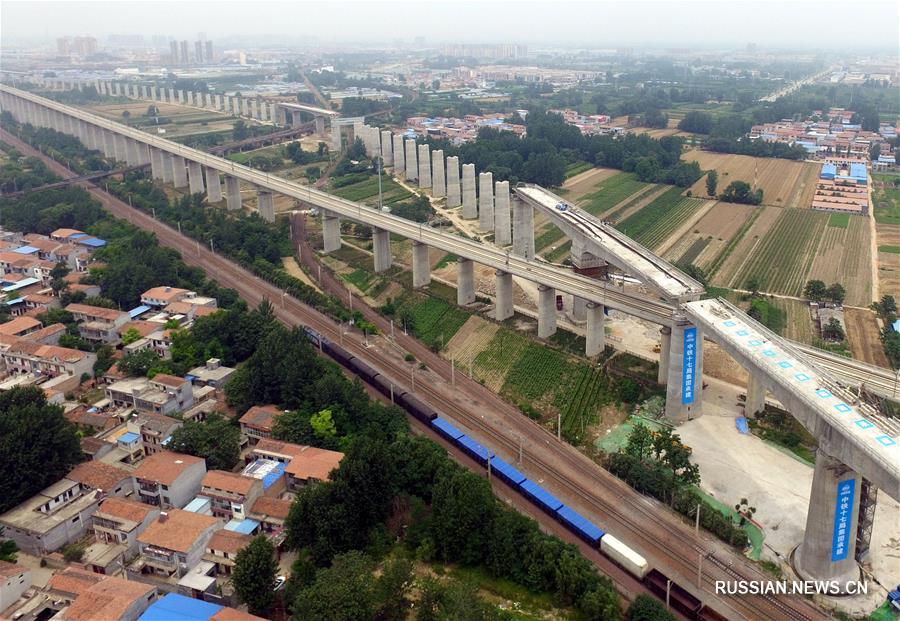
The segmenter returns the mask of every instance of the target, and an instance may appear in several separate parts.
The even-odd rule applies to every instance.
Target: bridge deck
[[[694,299],[704,293],[703,286],[651,251],[585,211],[570,206],[563,211],[556,208],[561,203],[566,203],[564,199],[539,186],[529,185],[515,188],[517,194],[547,213],[555,220],[560,221],[583,235],[587,241],[596,244],[606,256],[602,257],[622,269],[631,273],[660,294],[663,298],[673,302]]]
[[[335,111],[307,104],[281,102],[277,102],[278,106],[285,108],[307,112],[319,115],[334,117],[340,116],[340,113]]]
[[[898,429],[892,422],[881,418],[872,407],[856,404],[855,396],[786,340],[774,334],[724,300],[702,300],[684,304],[683,308],[690,319],[702,327],[712,339],[732,349],[739,356],[752,361],[755,368],[765,373],[770,388],[777,393],[778,387],[799,399],[804,407],[835,430],[895,482],[893,488],[884,486],[885,480],[882,475],[879,485],[889,495],[896,497],[900,486],[900,450],[897,439]],[[875,475],[860,468],[860,473],[870,479]],[[858,464],[845,462],[857,469]]]

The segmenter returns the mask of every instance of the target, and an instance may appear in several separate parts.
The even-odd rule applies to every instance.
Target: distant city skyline
[[[304,40],[336,44],[410,43],[417,39],[434,46],[450,43],[516,43],[600,48],[617,46],[702,48],[743,47],[747,44],[784,49],[897,49],[900,44],[897,2],[845,2],[783,1],[724,2],[702,1],[674,2],[439,2],[216,2],[194,1],[178,2],[52,2],[3,0],[1,33],[4,45],[51,44],[63,36],[93,36],[102,41],[110,35],[140,34],[150,43],[155,35],[194,40],[201,32],[214,39],[239,41],[261,45],[267,42],[302,44]],[[797,27],[815,20],[815,28]]]

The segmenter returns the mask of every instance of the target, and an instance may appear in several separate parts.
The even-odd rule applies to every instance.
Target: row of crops
[[[443,349],[446,344],[469,318],[469,313],[441,299],[430,296],[410,293],[403,296],[398,307],[402,309],[408,309],[412,316],[413,322],[413,331],[417,337],[434,350]]]
[[[655,186],[636,180],[633,173],[619,173],[599,184],[596,191],[583,197],[579,202],[581,208],[594,215],[599,215],[639,192],[646,191]]]
[[[648,248],[655,248],[664,241],[696,211],[706,202],[701,199],[688,198],[681,196],[682,188],[674,187],[665,192],[639,211],[614,226],[619,230]]]
[[[774,226],[766,236],[758,243],[732,281],[732,285],[741,288],[748,282],[755,279],[760,289],[769,292],[796,296],[800,296],[815,257],[817,248],[829,218],[828,214],[797,209],[784,209]]]
[[[331,189],[332,193],[342,198],[357,202],[372,198],[378,198],[378,179],[376,175],[361,181],[345,186]],[[382,177],[382,196],[384,205],[390,205],[412,197],[413,193],[400,185],[387,176]]]

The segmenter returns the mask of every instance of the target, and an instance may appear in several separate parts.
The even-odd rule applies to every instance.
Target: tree
[[[134,327],[129,327],[122,335],[121,340],[123,345],[129,345],[141,339],[141,333]]]
[[[843,286],[838,283],[834,283],[829,286],[826,292],[827,297],[833,304],[842,304],[845,298],[846,292]]]
[[[348,159],[358,161],[366,158],[366,149],[363,140],[359,137],[355,137],[353,142],[348,148],[346,155]]]
[[[240,431],[232,422],[217,413],[211,413],[204,422],[187,421],[173,433],[168,448],[176,452],[188,454],[204,458],[209,469],[230,470],[238,463],[240,456]]]
[[[268,616],[276,601],[274,587],[278,566],[274,553],[274,547],[267,537],[261,535],[254,538],[251,543],[239,551],[236,557],[231,579],[236,593],[242,602],[247,604],[249,612],[254,615],[263,616]]]
[[[51,286],[55,295],[59,296],[60,292],[67,288],[68,284],[63,278],[70,273],[70,269],[64,262],[59,262],[50,270]]]
[[[683,131],[695,133],[708,134],[712,131],[714,123],[712,118],[709,114],[699,111],[687,112],[678,125],[678,129]],[[715,193],[710,194],[714,196]]]
[[[331,567],[319,571],[313,584],[299,593],[291,606],[292,618],[298,621],[360,621],[373,618],[375,606],[373,582],[372,578],[373,564],[362,552],[353,551],[335,557]]]
[[[61,478],[82,459],[81,447],[74,426],[65,419],[61,407],[47,403],[43,390],[38,387],[31,386],[13,388],[0,394],[0,474],[0,512],[5,512]]]
[[[752,297],[758,297],[761,286],[758,278],[754,277],[750,277],[747,281],[745,287],[750,292]]]
[[[332,438],[338,433],[332,415],[331,409],[324,409],[315,414],[310,417],[310,425],[316,435],[322,438]]]
[[[832,317],[822,328],[822,337],[827,340],[839,341],[843,341],[845,337],[844,329],[841,324],[836,318]]]
[[[404,558],[394,558],[386,563],[381,575],[376,582],[374,591],[374,598],[378,611],[378,618],[388,621],[401,621],[405,619],[410,604],[407,595],[413,583],[413,567],[411,562]]]
[[[706,187],[708,196],[715,198],[716,194],[718,179],[718,174],[716,170],[712,170],[708,172],[706,180]]]
[[[17,544],[12,540],[3,539],[4,526],[0,526],[0,561],[4,561],[10,563],[15,563],[17,559],[17,553],[19,550]]]
[[[632,602],[629,606],[626,612],[627,618],[631,621],[675,621],[675,617],[665,609],[664,605],[657,599],[645,594],[639,594]]]
[[[723,201],[742,204],[758,205],[762,203],[763,196],[763,192],[761,188],[754,191],[748,183],[738,180],[730,183],[719,197]]]
[[[644,424],[639,422],[634,427],[630,433],[626,447],[625,452],[637,458],[642,460],[647,457],[652,449],[653,437],[653,432]]]
[[[152,349],[143,349],[126,354],[118,363],[118,368],[128,375],[135,376],[146,376],[148,372],[151,368],[162,360],[160,356]]]
[[[804,296],[810,300],[820,302],[827,298],[828,290],[823,281],[814,279],[807,282],[804,289]]]
[[[691,449],[682,443],[680,437],[668,427],[663,427],[653,438],[653,451],[656,459],[669,469],[671,484],[671,503],[674,504],[677,492],[684,487],[700,483],[699,468],[690,462]]]
[[[126,110],[125,109],[122,113],[122,117],[126,119],[130,118],[131,114],[130,111]]]

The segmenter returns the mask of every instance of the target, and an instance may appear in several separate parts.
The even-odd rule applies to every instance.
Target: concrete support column
[[[269,103],[269,117],[271,122],[275,125],[283,125],[278,116],[278,109],[276,103]]]
[[[495,273],[495,283],[496,287],[495,300],[495,312],[494,316],[497,321],[503,321],[513,316],[514,312],[513,299],[513,282],[511,274],[498,269]]]
[[[322,116],[316,116],[314,120],[315,122],[315,134],[321,136],[325,134],[325,118]]]
[[[237,178],[226,175],[226,199],[227,209],[233,211],[240,210],[242,207],[240,188],[240,183]]]
[[[261,189],[257,189],[257,208],[261,217],[268,222],[275,222],[274,195],[272,192]]]
[[[99,138],[100,149],[103,153],[105,157],[114,159],[115,155],[115,148],[113,136],[111,132],[102,128],[98,128],[99,132],[98,140]]]
[[[224,96],[224,111],[229,114],[233,112],[233,97],[229,96]]]
[[[393,148],[393,155],[394,159],[393,164],[393,171],[395,176],[400,176],[405,173],[405,164],[404,141],[402,135],[395,134],[392,136]]]
[[[555,289],[544,285],[538,285],[538,338],[547,338],[553,335],[556,331],[556,310]]]
[[[447,157],[446,164],[446,185],[447,207],[456,207],[461,205],[461,191],[460,182],[459,159],[455,156]]]
[[[146,85],[142,85],[141,88],[141,95],[143,99],[148,99],[149,97],[149,93],[148,88]]]
[[[389,231],[373,227],[372,233],[373,235],[373,248],[374,270],[377,274],[388,270],[391,266],[391,252]]]
[[[204,192],[203,170],[200,163],[192,161],[188,161],[189,186],[191,194],[202,193]]]
[[[332,149],[335,151],[340,151],[342,147],[341,125],[336,118],[331,118],[331,137]],[[277,122],[276,121],[273,117],[273,122]]]
[[[671,345],[671,340],[672,332],[671,328],[667,326],[662,326],[660,336],[660,353],[658,377],[658,383],[664,385],[668,382],[668,364]]]
[[[255,98],[250,101],[250,110],[252,118],[257,119],[255,120],[260,120],[260,117],[258,101]]]
[[[803,580],[832,580],[842,582],[860,579],[860,571],[855,560],[857,524],[859,507],[861,476],[826,453],[820,448],[817,454],[803,543],[796,550],[793,560],[794,567]]]
[[[222,94],[217,94],[216,97],[216,109],[221,112],[225,111],[225,107],[224,98]]]
[[[335,213],[328,210],[321,209],[322,216],[323,248],[325,253],[335,252],[341,248],[340,219]]]
[[[746,417],[754,417],[757,413],[762,412],[765,406],[765,402],[766,388],[762,380],[762,374],[750,370],[747,390],[746,394],[745,413]]]
[[[415,180],[418,174],[416,152],[416,145],[415,140],[411,140],[407,139],[405,142],[405,160],[406,166],[405,177],[407,181]]]
[[[291,127],[295,128],[301,126],[302,122],[301,112],[297,110],[293,110],[291,113]]]
[[[175,188],[183,188],[188,186],[188,183],[185,159],[181,156],[173,155],[171,160],[173,175],[173,184]]]
[[[598,355],[605,349],[604,305],[598,303],[588,302],[585,309],[587,322],[586,329],[586,345],[585,356],[590,357]]]
[[[169,153],[160,150],[160,161],[162,166],[161,171],[163,182],[173,182],[174,178],[173,172],[172,157]]]
[[[119,134],[114,133],[113,136],[115,148],[115,157],[117,161],[123,162],[127,162],[127,153],[126,138]]]
[[[412,245],[412,262],[413,288],[420,288],[430,284],[430,275],[429,248],[426,244],[413,240]]]
[[[458,261],[457,294],[457,301],[458,305],[467,305],[475,302],[474,271],[474,265],[473,261],[461,257]]]
[[[392,135],[389,130],[381,130],[381,153],[383,160],[383,166],[393,166],[393,148]]]
[[[478,217],[478,209],[476,200],[475,179],[475,169],[474,164],[463,164],[462,169],[462,217],[466,219],[474,219]]]
[[[680,422],[698,417],[702,414],[703,337],[700,329],[686,322],[682,323],[676,322],[672,328],[671,343],[669,350],[666,402],[666,416],[674,421]]]
[[[495,201],[494,226],[495,233],[494,244],[500,246],[506,246],[512,243],[511,225],[509,181],[500,181],[495,184]]]
[[[129,139],[126,139],[126,160],[130,166],[135,166],[141,164],[137,141]]]
[[[494,207],[493,184],[493,177],[491,172],[479,173],[479,212],[478,216],[479,220],[479,229],[483,231],[491,231],[494,227]]]
[[[431,161],[432,175],[432,197],[439,198],[446,196],[446,186],[444,160],[444,154],[443,150],[437,150],[431,153],[432,163]]]
[[[223,198],[220,178],[218,170],[211,168],[205,168],[204,170],[206,183],[207,199],[208,203],[217,203],[221,202]]]
[[[573,295],[573,301],[572,316],[577,321],[583,321],[586,319],[587,307],[588,303],[586,299]]]
[[[178,90],[178,100],[179,104],[184,104],[185,102],[185,94],[184,90]]]
[[[170,103],[174,104],[178,102],[178,97],[175,89],[174,88],[170,88],[168,89],[169,99],[169,103]]]
[[[431,173],[430,148],[428,144],[418,145],[418,184],[421,189],[430,188],[432,184]]]

